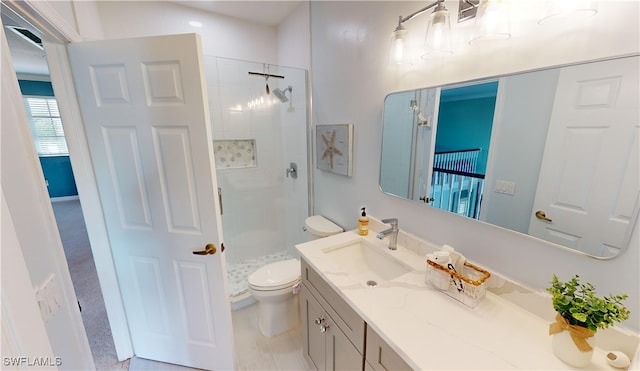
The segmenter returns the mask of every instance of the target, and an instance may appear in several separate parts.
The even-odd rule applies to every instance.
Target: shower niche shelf
[[[226,139],[222,140],[213,140],[215,163],[216,169],[227,169],[248,168],[257,167],[255,145],[255,139]]]

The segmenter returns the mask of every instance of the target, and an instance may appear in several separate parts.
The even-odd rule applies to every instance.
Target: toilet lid
[[[275,290],[292,285],[295,281],[299,281],[301,277],[301,267],[299,259],[290,259],[287,260],[271,263],[260,268],[251,274],[248,278],[249,285],[255,288],[266,290]]]
[[[342,228],[329,220],[320,215],[315,215],[309,217],[305,219],[305,224],[309,231],[313,234],[320,237],[324,237],[332,235],[343,232]]]

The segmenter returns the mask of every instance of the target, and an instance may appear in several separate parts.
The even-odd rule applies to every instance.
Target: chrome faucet
[[[399,231],[398,224],[398,218],[389,218],[381,220],[382,223],[389,223],[392,227],[381,232],[376,235],[377,238],[383,240],[386,236],[390,236],[389,244],[388,248],[391,250],[397,250],[397,236]]]

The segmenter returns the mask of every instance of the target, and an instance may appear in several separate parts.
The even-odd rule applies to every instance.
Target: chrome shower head
[[[291,94],[292,90],[292,87],[290,86],[289,85],[286,89],[282,90],[278,88],[277,88],[274,90],[273,91],[274,95],[282,102],[280,103],[285,103],[289,101],[289,98],[286,97],[286,93],[288,90]]]

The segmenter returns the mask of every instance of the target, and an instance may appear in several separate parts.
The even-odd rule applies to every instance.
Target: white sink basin
[[[325,255],[338,267],[339,271],[359,281],[367,282],[374,281],[368,285],[373,286],[382,282],[394,279],[413,270],[412,268],[398,261],[392,256],[393,251],[386,252],[384,247],[374,245],[365,240],[360,240],[355,242],[329,248],[324,251]]]

